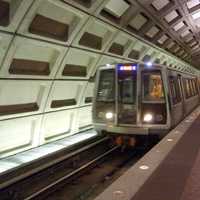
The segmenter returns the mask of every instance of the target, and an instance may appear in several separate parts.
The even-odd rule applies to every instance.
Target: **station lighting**
[[[151,62],[147,62],[146,65],[148,67],[152,67],[153,63]]]
[[[146,66],[151,67],[153,65],[152,62],[148,62],[147,61]]]

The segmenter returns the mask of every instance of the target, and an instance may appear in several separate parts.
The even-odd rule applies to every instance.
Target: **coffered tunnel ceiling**
[[[200,60],[200,48],[199,44],[200,38],[200,0],[121,0],[115,1],[113,0],[106,4],[100,14],[111,21],[130,31],[130,32],[140,36],[177,56],[178,57],[199,68]]]
[[[200,60],[200,48],[199,44],[200,38],[200,0],[137,0],[138,9],[136,16],[139,16],[143,18],[143,22],[139,21],[143,24],[139,32],[141,36],[146,38],[154,43],[167,50],[190,63],[199,68]]]
[[[70,0],[0,0],[0,135],[1,139],[0,146],[0,157],[37,146],[88,129],[92,127],[91,108],[95,73],[98,66],[110,63],[145,61],[150,61],[167,65],[172,68],[192,73],[199,73],[200,61],[199,37],[200,19],[200,0]]]

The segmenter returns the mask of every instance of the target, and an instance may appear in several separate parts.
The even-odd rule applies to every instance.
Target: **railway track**
[[[73,182],[68,182],[57,190],[47,195],[40,198],[42,200],[67,200],[92,200],[107,187],[121,175],[139,159],[144,153],[125,151],[123,152],[118,148],[107,156],[104,160],[99,162],[96,166],[88,169],[80,175],[71,180]]]
[[[117,177],[131,164],[131,165],[139,159],[144,153],[144,151],[132,150],[124,150],[123,153],[118,146],[111,146],[109,138],[104,138],[78,150],[65,160],[55,164],[41,171],[19,181],[0,190],[0,194],[1,200],[22,200],[44,199],[55,200],[68,199],[72,200],[77,199],[88,199],[97,194]]]

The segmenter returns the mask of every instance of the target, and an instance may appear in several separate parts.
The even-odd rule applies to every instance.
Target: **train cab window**
[[[130,72],[126,72],[124,73],[120,72],[122,73],[118,74],[118,95],[119,93],[118,99],[120,103],[127,104],[135,104],[136,102],[136,87],[137,80],[136,75],[137,77],[136,73]]]
[[[132,81],[134,80],[130,77],[131,78],[128,78],[124,80],[119,83],[119,102],[123,102],[125,104],[131,104],[135,103],[135,98],[136,92],[135,87],[136,89],[136,80]]]
[[[141,119],[142,123],[147,124],[165,124],[167,120],[167,112],[166,107],[164,90],[164,86],[161,73],[160,71],[156,70],[157,71],[148,72],[144,71],[142,74],[142,95],[141,114]],[[148,120],[148,115],[150,116]]]
[[[99,85],[97,93],[97,101],[104,102],[113,102],[115,99],[115,73],[114,69],[109,69],[111,70],[101,70],[100,75]]]
[[[154,73],[149,73],[143,74],[143,101],[156,101],[163,102],[164,100],[164,95],[163,84],[161,76],[161,74],[159,73],[152,72]]]
[[[172,102],[174,105],[180,102],[181,102],[181,98],[180,83],[180,79],[179,81],[178,77],[174,76],[170,76],[169,78],[169,82],[172,99]]]

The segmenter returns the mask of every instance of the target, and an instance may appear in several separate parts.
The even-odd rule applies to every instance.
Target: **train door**
[[[116,97],[116,105],[117,121],[117,125],[124,126],[135,126],[137,121],[137,65],[132,64],[134,65],[119,65],[116,69]]]
[[[168,70],[168,78],[170,94],[171,106],[171,125],[174,126],[180,122],[184,117],[185,116],[184,105],[183,90],[181,80],[181,75],[178,75],[177,72],[172,71]]]

